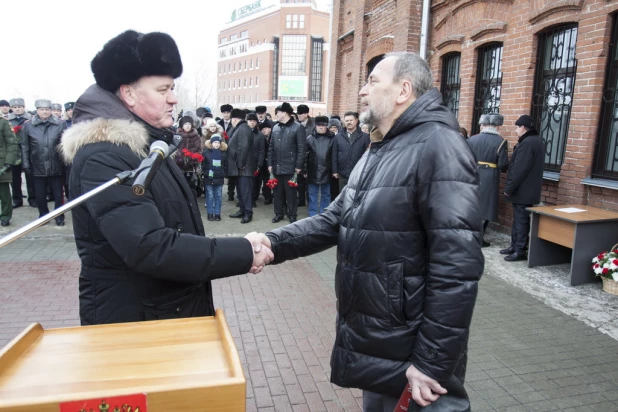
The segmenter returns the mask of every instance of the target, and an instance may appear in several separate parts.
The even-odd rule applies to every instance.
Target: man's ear
[[[410,99],[415,100],[415,98],[411,82],[410,80],[404,79],[400,85],[400,89],[399,93],[397,97],[397,104],[403,104],[409,101]]]
[[[130,85],[121,85],[119,89],[119,96],[123,103],[129,107],[134,107],[136,104],[136,98],[135,89]]]

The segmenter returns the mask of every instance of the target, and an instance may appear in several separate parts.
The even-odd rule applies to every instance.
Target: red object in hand
[[[260,173],[259,169],[255,171],[254,172],[254,176],[257,177],[258,177]]]
[[[394,412],[408,411],[410,403],[411,403],[412,399],[412,395],[409,384],[408,382],[395,408]]]
[[[228,134],[224,131],[223,134],[223,136],[226,141],[230,139],[229,138]]]
[[[23,126],[16,126],[13,128],[13,132],[16,134],[20,132],[22,130]]]

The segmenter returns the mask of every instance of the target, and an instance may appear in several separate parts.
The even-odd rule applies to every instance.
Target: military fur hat
[[[64,107],[65,111],[72,110],[74,109],[75,103],[76,102],[68,102],[64,104]]]
[[[231,118],[235,118],[243,120],[246,118],[246,114],[244,110],[240,109],[233,109],[231,112]]]
[[[62,111],[63,106],[59,103],[52,103],[52,110],[58,110]]]
[[[106,43],[103,48],[94,58],[91,63],[91,68],[97,84],[102,88],[113,93],[124,84],[130,84],[145,76],[169,76],[175,79],[182,74],[183,68],[178,48],[172,37],[165,33],[155,32],[144,34],[131,30],[127,30]]]
[[[51,100],[45,99],[39,99],[35,101],[35,108],[39,109],[40,108],[52,108],[52,104]]]
[[[266,106],[260,105],[255,107],[255,112],[258,114],[262,114],[266,113],[267,109]]]
[[[306,105],[302,104],[297,106],[297,114],[308,114],[309,112],[309,107]]]
[[[23,98],[14,98],[9,101],[11,107],[20,106],[25,106],[25,102]]]
[[[481,115],[479,121],[479,125],[500,126],[504,125],[503,124],[504,119],[501,114],[496,114],[493,113],[489,114],[485,114]]]

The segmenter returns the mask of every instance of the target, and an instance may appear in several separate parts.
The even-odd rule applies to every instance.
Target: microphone
[[[162,162],[169,154],[169,147],[164,141],[157,140],[150,145],[150,152],[147,158],[144,159],[136,170],[137,175],[132,186],[133,193],[138,196],[143,196]]]

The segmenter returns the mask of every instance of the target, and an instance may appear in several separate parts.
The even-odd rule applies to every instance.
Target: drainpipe
[[[430,6],[431,0],[423,0],[422,11],[421,35],[420,38],[420,49],[419,53],[421,57],[425,60],[427,60],[427,49],[429,30]]]

